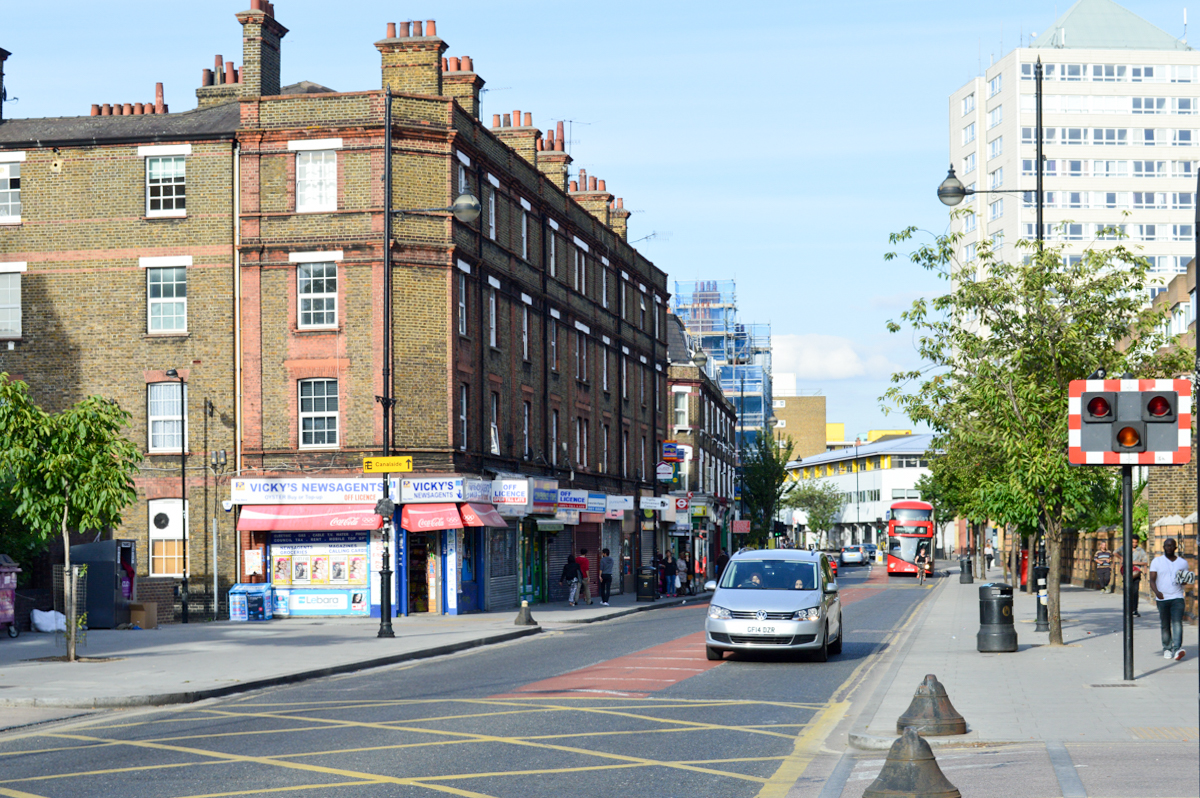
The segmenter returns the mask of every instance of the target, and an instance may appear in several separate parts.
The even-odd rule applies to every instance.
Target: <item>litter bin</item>
[[[7,626],[8,637],[15,638],[20,634],[15,619],[15,600],[17,577],[21,570],[15,562],[6,555],[0,554],[0,626]]]
[[[1015,630],[1013,615],[1013,589],[1011,585],[1000,583],[988,583],[980,586],[980,629],[977,635],[977,651],[986,653],[999,652],[1014,652],[1018,650],[1017,634]]]
[[[653,601],[657,599],[657,577],[656,570],[652,567],[645,566],[638,569],[637,586],[637,601]]]
[[[969,584],[973,583],[973,573],[971,559],[968,555],[961,555],[959,559],[960,569],[960,584]]]
[[[232,586],[229,591],[229,604],[230,620],[235,622],[258,621],[270,620],[273,616],[273,601],[271,584],[261,584],[239,583]]]

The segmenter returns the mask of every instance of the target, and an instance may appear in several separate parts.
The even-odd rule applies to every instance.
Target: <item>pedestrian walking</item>
[[[1176,555],[1177,543],[1172,537],[1163,542],[1163,554],[1155,558],[1150,565],[1150,587],[1155,596],[1160,617],[1161,635],[1165,659],[1183,660],[1187,652],[1182,648],[1184,600],[1184,586],[1196,578],[1188,569],[1185,559]]]
[[[614,561],[610,554],[609,549],[605,548],[602,551],[602,556],[599,561],[599,573],[600,579],[599,590],[602,606],[609,606],[610,593],[613,576]]]
[[[587,555],[588,550],[585,548],[580,550],[580,554],[577,560],[577,564],[580,570],[580,584],[579,601],[582,603],[593,604],[590,594],[589,576],[590,564]]]
[[[914,564],[917,569],[917,579],[918,585],[923,585],[926,579],[926,575],[930,560],[927,550],[924,546],[918,548],[917,554],[914,560]]]
[[[1112,555],[1108,549],[1108,545],[1106,541],[1100,541],[1098,550],[1094,556],[1093,560],[1096,567],[1097,577],[1102,592],[1110,592],[1110,586],[1112,559]]]
[[[569,606],[575,606],[577,602],[577,596],[579,588],[579,582],[580,568],[574,556],[568,555],[560,577],[560,586],[565,583],[569,586],[568,599]]]
[[[675,558],[668,552],[664,557],[663,568],[665,589],[664,594],[669,597],[677,596],[676,583],[677,567]]]
[[[1141,578],[1148,568],[1149,560],[1145,549],[1140,546],[1140,540],[1136,536],[1132,542],[1132,616],[1141,617],[1138,610]]]
[[[716,580],[719,581],[729,561],[729,555],[723,550],[719,550],[719,552],[715,562],[716,568]]]
[[[686,553],[679,556],[676,562],[677,572],[676,580],[677,592],[685,595],[690,592],[690,576]]]
[[[994,549],[990,540],[985,547],[986,568],[990,569],[993,567],[994,555]]]

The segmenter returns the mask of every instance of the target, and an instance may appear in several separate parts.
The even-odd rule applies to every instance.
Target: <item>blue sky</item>
[[[451,55],[469,55],[487,83],[483,115],[528,111],[543,130],[559,119],[571,120],[573,164],[602,179],[632,210],[630,240],[659,233],[637,246],[674,280],[736,278],[742,320],[773,325],[776,372],[797,372],[799,390],[827,395],[828,420],[846,422],[848,434],[908,425],[903,416],[885,416],[878,401],[893,371],[916,364],[911,335],[889,335],[884,326],[917,296],[937,291],[942,283],[906,262],[884,263],[888,234],[911,224],[932,232],[944,232],[948,216],[934,194],[947,169],[947,96],[1031,32],[1047,29],[1069,2],[925,0],[833,3],[525,2],[517,15],[512,4],[465,0],[455,3],[318,2],[314,0],[277,0],[276,16],[290,31],[283,43],[283,82],[311,80],[341,91],[379,88],[379,55],[371,44],[384,36],[386,22],[434,18]],[[241,65],[241,31],[234,17],[250,0],[55,2],[51,14],[42,3],[0,0],[0,46],[12,52],[5,68],[9,118],[86,115],[91,103],[151,101],[161,80],[172,112],[193,109],[201,72],[219,53]],[[1175,36],[1182,36],[1182,3],[1131,0],[1123,5]]]

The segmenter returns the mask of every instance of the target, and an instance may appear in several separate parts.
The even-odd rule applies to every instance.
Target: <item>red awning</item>
[[[419,504],[403,506],[401,517],[401,526],[405,529],[412,532],[421,532],[461,528],[463,523],[456,506],[452,504]]]
[[[324,530],[373,530],[382,527],[382,519],[370,505],[248,505],[242,507],[237,529],[245,531],[301,531]]]
[[[494,527],[503,528],[508,526],[507,522],[491,505],[472,503],[459,505],[463,521],[466,526],[477,527]]]

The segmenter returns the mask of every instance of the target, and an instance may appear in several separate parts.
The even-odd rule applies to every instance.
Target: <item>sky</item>
[[[884,326],[919,296],[935,296],[946,284],[903,259],[885,263],[889,234],[914,225],[926,239],[947,230],[948,213],[935,196],[948,164],[948,96],[990,63],[1051,24],[1071,4],[1025,0],[909,0],[905,2],[623,2],[588,3],[528,1],[520,5],[470,0],[449,3],[276,1],[276,19],[290,30],[282,44],[282,83],[310,80],[343,92],[380,88],[380,58],[372,43],[384,37],[387,22],[433,18],[451,56],[469,55],[486,83],[482,118],[519,109],[544,130],[566,119],[574,165],[601,179],[631,209],[630,240],[674,280],[736,280],[741,321],[772,325],[775,373],[794,373],[797,391],[827,396],[827,420],[845,423],[850,438],[872,429],[912,428],[905,417],[880,405],[892,373],[919,365],[911,333],[889,334]],[[55,2],[53,14],[31,0],[0,0],[0,47],[13,52],[5,66],[5,118],[86,115],[92,103],[152,102],[155,82],[162,81],[171,112],[193,109],[201,72],[219,53],[241,66],[241,28],[234,17],[250,0]],[[1129,0],[1122,5],[1175,36],[1183,36],[1183,3]]]

